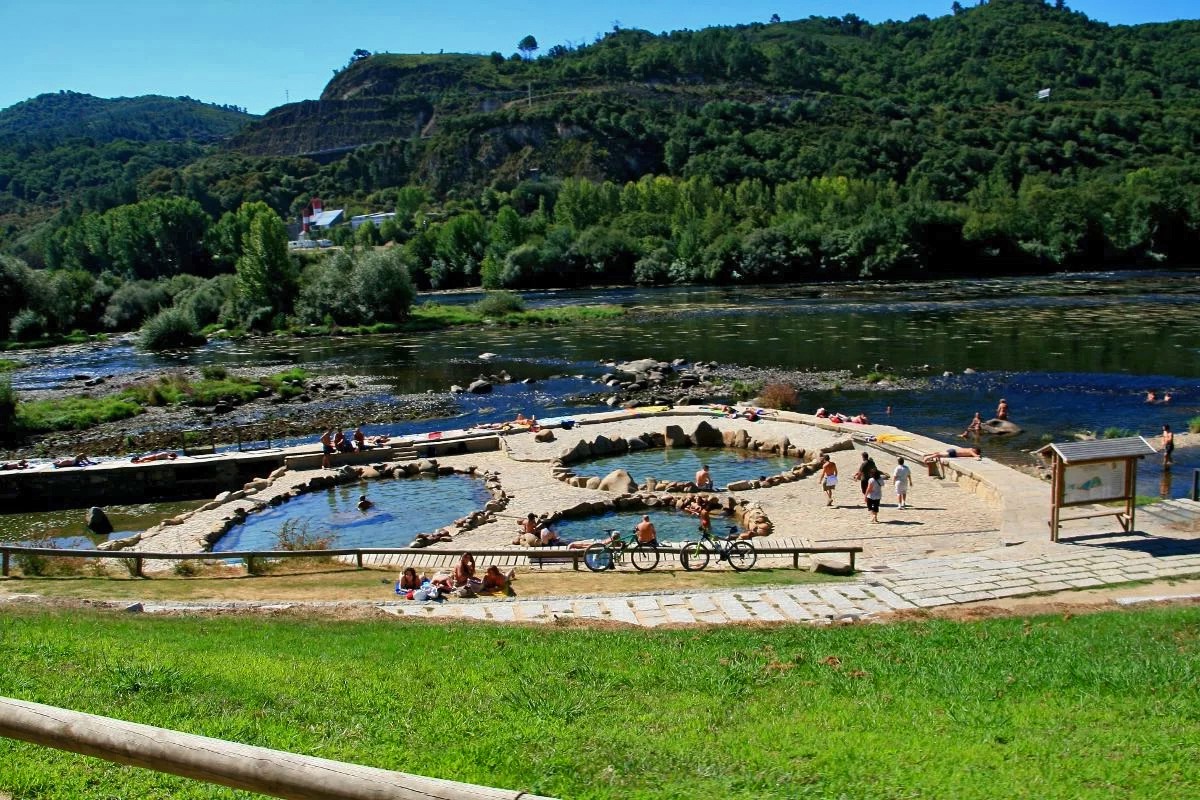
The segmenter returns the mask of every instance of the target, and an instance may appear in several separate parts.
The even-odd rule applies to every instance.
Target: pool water
[[[105,506],[104,510],[114,528],[114,532],[105,537],[94,534],[85,525],[87,509],[64,509],[49,511],[0,515],[0,542],[30,546],[78,549],[91,549],[103,541],[124,538],[152,527],[164,520],[195,509],[204,504],[206,500]]]
[[[624,537],[631,533],[644,514],[649,514],[651,521],[655,526],[660,544],[681,542],[698,538],[699,519],[693,515],[680,512],[653,509],[639,512],[619,512],[579,519],[563,520],[552,526],[563,540],[569,542],[606,538],[608,530],[619,530]],[[714,511],[712,518],[713,533],[719,536],[726,535],[732,522]]]
[[[420,533],[431,533],[484,506],[491,497],[481,480],[462,475],[397,479],[364,484],[349,484],[303,495],[279,506],[252,514],[245,523],[230,530],[212,547],[215,552],[276,550],[280,530],[292,520],[311,537],[330,537],[331,548],[378,547],[406,547]],[[364,493],[375,505],[363,512],[357,508],[358,497]]]
[[[650,477],[660,481],[692,481],[703,464],[708,463],[714,486],[721,487],[740,480],[752,480],[788,471],[799,462],[793,459],[741,450],[721,448],[664,448],[638,451],[582,462],[573,467],[578,473],[603,477],[615,469],[624,468],[640,484]]]

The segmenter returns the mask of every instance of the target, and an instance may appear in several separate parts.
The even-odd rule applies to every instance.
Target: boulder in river
[[[997,435],[1015,435],[1023,432],[1023,428],[1010,421],[993,418],[981,423],[980,429],[982,433]]]
[[[486,380],[479,379],[472,382],[467,388],[468,392],[478,394],[484,394],[491,393],[494,385]]]
[[[104,511],[98,507],[90,507],[87,513],[85,523],[86,527],[99,536],[107,536],[113,532],[114,528]]]

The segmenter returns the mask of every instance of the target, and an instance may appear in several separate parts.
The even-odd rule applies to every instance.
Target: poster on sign
[[[1068,505],[1092,503],[1125,498],[1127,489],[1127,472],[1129,468],[1129,461],[1114,461],[1073,465],[1065,465],[1062,484],[1062,505]]]

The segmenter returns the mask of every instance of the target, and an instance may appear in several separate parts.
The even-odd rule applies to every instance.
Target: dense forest
[[[356,275],[401,270],[418,288],[564,286],[603,283],[763,282],[970,274],[1142,265],[1194,266],[1200,244],[1200,21],[1113,27],[1040,0],[995,0],[937,18],[870,24],[852,15],[658,34],[617,28],[585,46],[554,45],[542,53],[531,35],[512,56],[355,54],[318,99],[277,108],[258,120],[217,106],[189,116],[160,103],[131,116],[99,113],[92,138],[72,137],[67,112],[82,95],[44,96],[0,113],[0,288],[10,287],[0,322],[16,338],[133,326],[170,307],[196,324],[273,326],[390,316],[349,291],[335,308],[321,298]],[[348,250],[338,257],[301,262],[287,251],[282,219],[294,220],[313,195],[351,213],[396,211],[382,227],[336,228],[328,235]],[[271,292],[246,297],[248,259],[272,269]],[[367,256],[387,244],[387,263]]]

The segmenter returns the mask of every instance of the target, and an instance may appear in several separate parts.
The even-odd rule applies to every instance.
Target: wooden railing
[[[258,747],[13,699],[0,697],[0,735],[36,744],[275,797],[302,800],[329,798],[344,800],[375,800],[424,798],[428,800],[550,800],[527,793],[443,780]]]
[[[586,550],[554,547],[487,549],[403,548],[354,548],[290,551],[252,551],[165,553],[128,550],[76,550],[0,545],[0,575],[10,576],[10,558],[21,555],[40,557],[118,559],[133,561],[132,575],[143,577],[143,563],[147,560],[240,560],[245,562],[249,571],[254,572],[254,561],[293,558],[317,558],[354,557],[358,569],[364,568],[364,558],[373,555],[398,555],[459,557],[467,551],[475,556],[502,557],[525,556],[533,563],[557,560],[571,560],[573,568],[577,570]],[[765,543],[754,545],[759,555],[793,555],[793,567],[799,568],[799,555],[822,554],[844,554],[849,556],[850,571],[854,571],[856,554],[863,552],[860,546],[809,547],[805,546],[774,546]],[[658,547],[655,551],[665,554],[678,554],[679,547]]]

